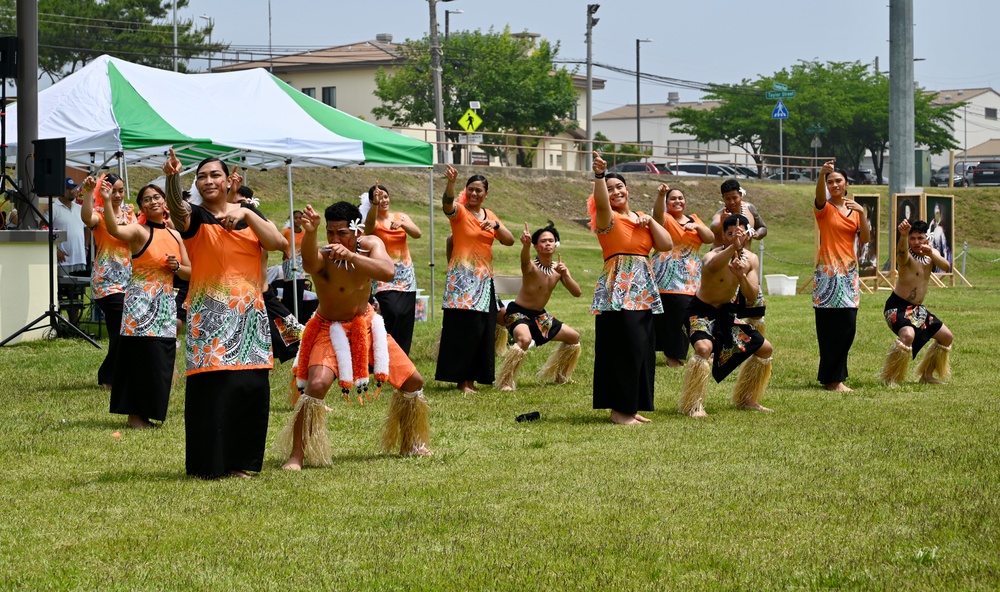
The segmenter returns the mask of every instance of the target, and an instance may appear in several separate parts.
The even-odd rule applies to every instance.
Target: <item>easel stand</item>
[[[59,335],[61,329],[84,339],[100,350],[100,345],[59,313],[56,304],[55,269],[54,258],[55,236],[52,223],[52,196],[48,195],[48,201],[50,218],[48,226],[49,260],[48,268],[49,290],[49,309],[43,314],[0,342],[0,348],[26,331],[50,329],[52,335]],[[4,191],[27,204],[37,216],[39,220],[43,219],[42,214],[29,198],[22,193],[6,172],[6,79],[0,79],[2,88],[0,102],[0,194]],[[10,189],[6,188],[9,182]]]

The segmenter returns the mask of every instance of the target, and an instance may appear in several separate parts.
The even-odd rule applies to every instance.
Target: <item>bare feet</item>
[[[252,477],[247,473],[240,470],[234,470],[229,472],[229,476],[231,477],[243,479],[249,479]]]
[[[611,416],[611,422],[620,425],[641,425],[642,422],[633,415],[621,413],[612,409]]]
[[[127,425],[134,429],[146,429],[153,428],[156,426],[144,418],[137,415],[128,415]]]
[[[637,413],[634,417],[636,419],[640,422],[643,423],[649,423],[651,420]]]
[[[751,404],[736,406],[740,409],[760,411],[771,412],[774,410],[765,407],[757,403],[753,403],[755,404]]]
[[[505,384],[500,386],[498,390],[503,391],[513,391],[515,390],[514,386]]]
[[[293,454],[289,459],[282,467],[283,470],[290,471],[299,471],[302,469],[302,465],[303,459],[300,457],[295,457]]]
[[[112,384],[108,383],[102,383],[100,386],[106,391],[111,391],[112,389]]]
[[[463,381],[458,383],[458,388],[462,394],[469,394],[473,393],[478,392],[474,385],[474,381]]]
[[[944,381],[937,379],[933,375],[929,376],[922,376],[919,380],[920,383],[931,384],[944,384]]]
[[[838,382],[834,383],[828,383],[824,384],[824,389],[828,391],[839,392],[853,392],[853,389],[850,388],[842,382]]]
[[[429,457],[433,455],[433,453],[425,444],[421,444],[418,446],[414,446],[413,450],[410,454],[410,456],[414,456]]]
[[[673,368],[685,366],[684,365],[683,361],[670,357],[666,357],[666,366]]]

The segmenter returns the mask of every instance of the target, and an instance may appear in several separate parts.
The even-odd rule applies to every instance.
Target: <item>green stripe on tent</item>
[[[365,158],[367,163],[390,164],[408,166],[430,166],[433,162],[433,149],[431,144],[390,131],[351,116],[303,94],[272,75],[274,80],[292,99],[304,111],[321,125],[335,134],[346,138],[362,141]]]
[[[108,71],[112,100],[112,109],[120,130],[120,140],[125,150],[195,142],[205,142],[209,140],[192,138],[178,131],[159,115],[122,75],[112,62],[108,62]]]

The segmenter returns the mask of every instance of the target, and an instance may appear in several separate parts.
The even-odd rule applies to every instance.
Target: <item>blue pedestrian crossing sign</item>
[[[789,117],[789,113],[782,100],[779,99],[777,103],[772,112],[772,119],[786,119]]]

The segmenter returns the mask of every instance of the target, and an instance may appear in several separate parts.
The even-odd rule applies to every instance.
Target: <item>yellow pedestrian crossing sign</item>
[[[483,121],[481,117],[473,110],[469,108],[462,116],[458,122],[461,128],[470,133],[473,132],[479,128]]]

